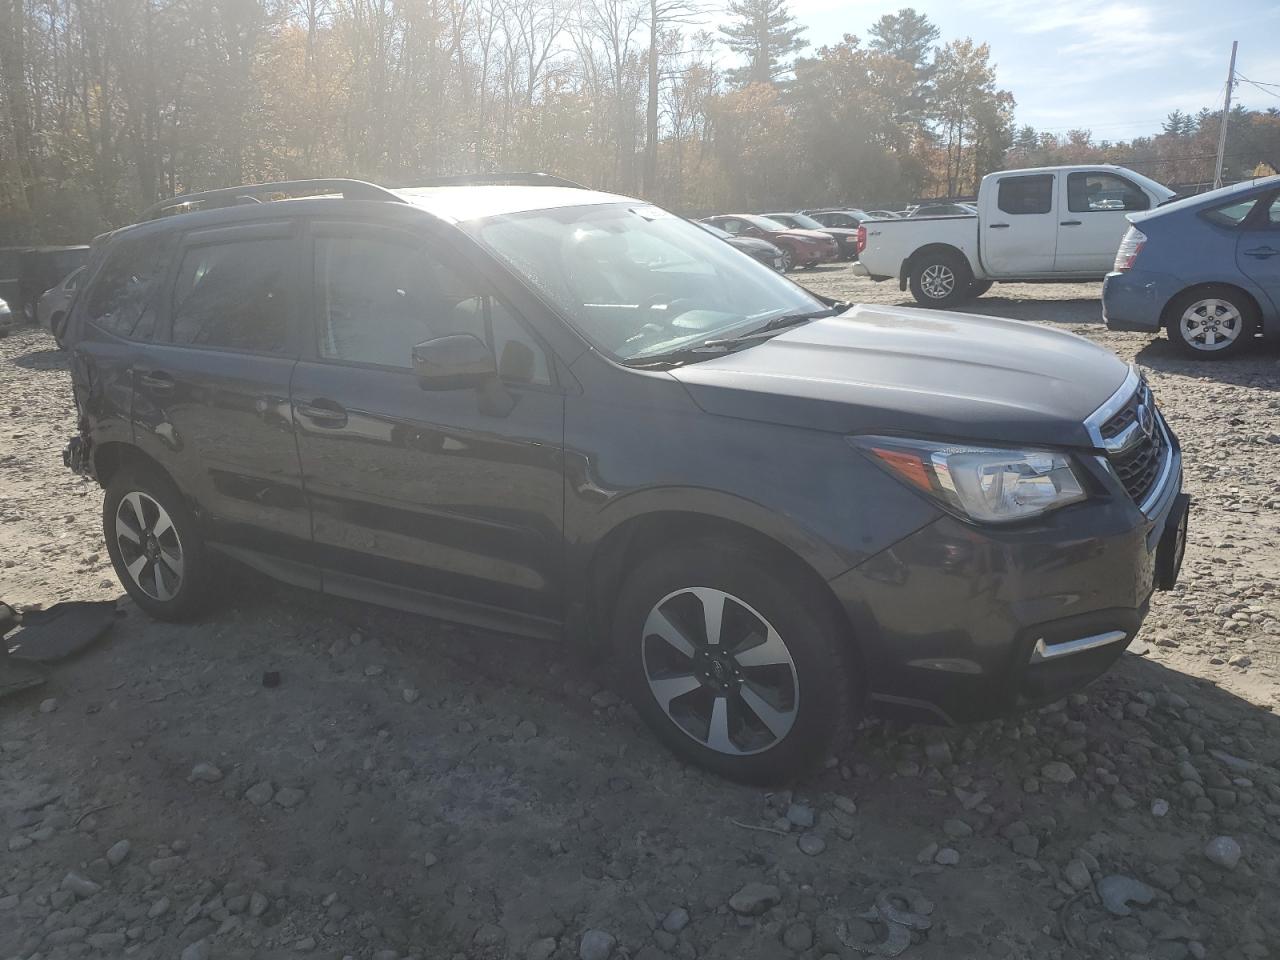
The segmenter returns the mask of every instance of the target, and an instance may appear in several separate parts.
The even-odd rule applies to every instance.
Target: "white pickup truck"
[[[927,306],[949,306],[983,294],[995,282],[1075,282],[1101,279],[1111,270],[1119,244],[1128,227],[1126,213],[1153,208],[1175,196],[1171,189],[1132,171],[1111,164],[1036,168],[991,173],[980,182],[976,216],[952,216],[864,221],[860,227],[859,271],[878,281],[897,279],[902,289],[909,287],[916,301]]]

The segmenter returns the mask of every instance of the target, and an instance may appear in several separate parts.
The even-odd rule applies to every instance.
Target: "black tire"
[[[781,245],[780,248],[782,252],[782,273],[792,272],[796,267],[794,250],[786,245]]]
[[[157,469],[140,464],[128,464],[121,468],[107,485],[103,508],[103,528],[108,552],[120,582],[138,606],[157,619],[175,621],[191,619],[203,610],[209,597],[212,570],[209,556],[194,516],[180,492],[171,480]],[[127,526],[132,522],[142,529],[131,532],[138,538],[137,548],[129,536],[120,533],[120,521]],[[161,532],[157,505],[169,519],[168,527]],[[137,577],[129,571],[131,564],[137,564],[145,556]],[[139,508],[142,512],[142,522],[137,524]],[[175,556],[178,575],[174,580]]]
[[[1254,303],[1238,289],[1223,285],[1211,285],[1184,292],[1174,299],[1166,309],[1165,324],[1169,340],[1185,355],[1201,360],[1219,360],[1235,356],[1250,347],[1257,329],[1258,317]],[[1223,346],[1221,336],[1228,333],[1230,337]]]
[[[923,306],[940,308],[949,307],[972,298],[973,281],[971,269],[963,257],[956,253],[940,250],[917,255],[913,260],[909,276],[909,283],[912,294],[916,301]]]
[[[975,280],[970,284],[969,297],[975,299],[981,296],[990,290],[994,282],[993,280]]]
[[[653,554],[630,573],[619,594],[612,637],[626,691],[645,721],[671,750],[689,762],[732,780],[756,784],[783,783],[797,777],[823,760],[846,732],[853,712],[856,686],[850,671],[855,659],[850,641],[825,597],[802,577],[788,574],[785,566],[738,543],[696,540]],[[705,603],[690,590],[731,595],[722,608],[723,638],[742,636],[743,641],[715,646],[725,664],[718,669],[706,639]],[[693,655],[688,657],[647,630],[658,607],[687,641]],[[670,711],[659,702],[655,686],[669,679],[695,686],[670,698]],[[716,710],[728,719],[721,728],[728,752],[710,747]],[[778,637],[789,663],[776,662],[764,652],[778,649],[772,639],[752,645],[751,637]],[[780,736],[776,736],[746,698],[771,709]],[[772,661],[767,665],[746,663],[751,658]],[[737,657],[723,655],[731,647]]]

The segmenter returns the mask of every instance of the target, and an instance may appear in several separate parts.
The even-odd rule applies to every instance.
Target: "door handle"
[[[297,413],[313,421],[318,425],[326,427],[338,427],[345,426],[348,421],[347,411],[335,402],[322,398],[310,403],[299,403],[294,406]]]
[[[136,380],[137,384],[154,393],[170,393],[174,388],[174,381],[171,375],[162,371],[150,371],[137,374]]]
[[[1068,221],[1061,221],[1059,226],[1075,226],[1082,225],[1082,221],[1076,220],[1070,220]]]
[[[1245,255],[1258,259],[1266,259],[1280,254],[1280,250],[1277,250],[1269,246],[1265,246],[1243,251]]]
[[[1005,229],[1009,228],[1010,224],[1004,223],[994,223],[989,225],[989,229]]]

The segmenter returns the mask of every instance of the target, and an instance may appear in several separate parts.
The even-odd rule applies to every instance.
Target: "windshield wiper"
[[[771,319],[761,326],[742,334],[732,337],[711,339],[663,353],[643,355],[626,360],[625,364],[632,367],[669,366],[698,361],[725,354],[776,335],[784,329],[814,320],[836,315],[848,309],[852,304],[838,301],[823,310],[781,315]]]
[[[773,336],[784,329],[814,320],[834,316],[849,308],[850,304],[843,302],[837,302],[822,310],[800,313],[786,314],[773,318],[758,328],[733,337],[703,341],[703,346],[725,346],[740,345]]]

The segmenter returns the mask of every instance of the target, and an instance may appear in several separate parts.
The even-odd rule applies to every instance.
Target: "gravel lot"
[[[751,958],[901,956],[908,958],[1234,958],[1280,956],[1280,476],[1280,355],[1274,346],[1232,363],[1196,364],[1181,360],[1162,338],[1108,333],[1099,324],[1098,286],[998,286],[969,309],[1072,329],[1141,364],[1184,447],[1194,511],[1182,585],[1157,599],[1132,655],[1087,691],[1030,716],[952,730],[867,723],[823,772],[783,793],[734,786],[678,765],[611,692],[608,665],[583,663],[559,649],[316,596],[237,573],[227,583],[228,603],[202,623],[180,626],[151,623],[126,601],[109,636],[55,670],[44,688],[0,702],[0,957],[341,958]],[[17,605],[122,597],[100,537],[101,491],[61,468],[60,446],[75,427],[64,356],[44,334],[27,329],[0,342],[0,598]],[[870,284],[839,267],[798,275],[815,289],[856,300],[907,302],[896,287]],[[280,671],[279,687],[263,688],[263,672]]]

